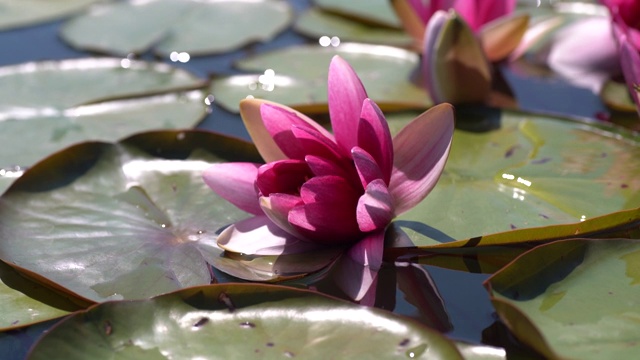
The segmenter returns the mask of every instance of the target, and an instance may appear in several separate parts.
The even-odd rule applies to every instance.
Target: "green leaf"
[[[5,331],[10,328],[19,327],[60,317],[82,308],[79,304],[75,304],[63,296],[39,284],[24,277],[15,270],[3,262],[0,262],[0,330]]]
[[[35,273],[44,281],[84,302],[148,297],[189,286],[207,284],[212,281],[209,264],[214,263],[223,251],[216,244],[217,232],[221,227],[248,216],[210,190],[201,179],[201,172],[211,164],[223,161],[261,161],[252,144],[211,133],[195,131],[166,131],[140,134],[114,144],[99,142],[82,143],[52,155],[31,168],[0,197],[0,257],[17,270]]]
[[[449,158],[442,176],[434,189],[425,200],[408,212],[398,217],[394,223],[396,246],[430,246],[445,243],[439,247],[450,247],[509,244],[544,239],[550,240],[580,234],[601,232],[615,226],[629,225],[638,220],[638,211],[608,215],[600,220],[596,217],[616,212],[640,207],[640,151],[638,135],[617,127],[596,125],[548,116],[508,111],[492,111],[477,113],[457,108],[457,125]],[[397,123],[392,118],[390,122],[393,132],[403,126],[406,120]],[[549,225],[563,225],[559,229]],[[460,239],[470,240],[451,242]]]
[[[636,113],[636,105],[630,96],[629,89],[625,83],[623,83],[612,81],[607,81],[602,88],[600,95],[604,103],[611,108],[618,111]]]
[[[344,43],[335,48],[316,45],[293,46],[244,59],[236,64],[239,69],[246,71],[265,73],[261,75],[241,75],[214,79],[210,90],[219,105],[230,111],[238,112],[238,102],[249,96],[278,102],[306,112],[326,112],[328,66],[333,56],[338,55],[348,61],[358,74],[367,90],[368,95],[384,110],[413,109],[423,109],[431,106],[430,98],[424,89],[411,81],[421,61],[416,53],[401,48],[353,43]]]
[[[91,4],[101,0],[65,0],[61,1],[39,0],[22,0],[18,1],[12,0],[0,0],[0,30],[4,30],[31,25],[64,17],[81,10]]]
[[[14,166],[29,166],[49,154],[79,141],[92,140],[114,141],[129,134],[157,128],[184,128],[193,126],[206,115],[205,95],[202,90],[185,90],[202,86],[203,81],[188,72],[164,64],[108,58],[87,58],[83,59],[28,63],[0,68],[0,141],[4,146],[0,159],[0,186],[0,193],[22,171]]]
[[[401,24],[388,0],[353,0],[349,1],[331,0],[314,0],[313,2],[320,8],[324,10],[329,11],[367,23],[401,29]]]
[[[376,358],[411,358],[462,359],[454,344],[440,334],[408,319],[395,316],[385,311],[363,307],[324,296],[316,292],[297,290],[277,286],[226,284],[193,288],[147,300],[104,303],[73,315],[43,336],[32,350],[29,359],[82,359],[133,358],[137,359],[178,358],[284,358],[291,357],[308,359],[357,358],[374,354]]]
[[[488,285],[493,295],[496,310],[505,323],[521,341],[532,347],[548,358],[599,359],[607,358],[624,359],[635,358],[640,351],[638,340],[640,311],[640,273],[638,265],[640,261],[640,240],[581,240],[560,241],[538,247],[526,253],[488,280]]]
[[[67,22],[61,30],[61,37],[72,46],[80,49],[124,55],[131,53],[143,53],[151,49],[157,54],[168,55],[174,52],[186,52],[192,55],[199,55],[231,51],[253,42],[270,40],[287,27],[292,17],[292,12],[287,2],[279,0],[234,0],[212,1],[184,0],[151,0],[142,2],[129,0],[107,4]]]
[[[408,47],[413,44],[413,39],[402,31],[351,21],[341,16],[312,8],[297,17],[294,28],[298,32],[306,36],[316,40],[323,36],[337,36],[341,42],[358,42],[380,44],[396,46]]]

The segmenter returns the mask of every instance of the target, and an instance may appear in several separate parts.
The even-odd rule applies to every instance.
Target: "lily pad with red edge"
[[[640,304],[640,274],[638,267],[640,252],[640,241],[621,239],[597,240],[576,239],[556,242],[538,247],[522,255],[487,281],[497,313],[518,339],[535,349],[547,358],[588,359],[614,358],[618,359],[635,358],[639,352],[640,325],[637,320],[640,316],[638,309]]]
[[[377,309],[363,307],[308,291],[267,285],[224,284],[191,288],[145,300],[103,303],[73,315],[49,331],[31,350],[28,359],[97,359],[117,357],[133,357],[137,359],[210,357],[213,353],[219,358],[288,357],[311,359],[342,358],[355,358],[372,355],[384,358],[430,358],[463,359],[455,344],[442,335],[414,321]],[[79,335],[84,341],[77,342]]]
[[[297,17],[294,27],[295,31],[314,40],[318,40],[324,36],[331,38],[336,37],[342,42],[355,42],[381,44],[394,46],[409,47],[413,45],[413,39],[401,30],[367,24],[351,20],[342,16],[319,10],[319,9],[312,8]]]
[[[325,112],[327,108],[327,90],[328,64],[335,55],[342,57],[354,68],[367,90],[369,96],[385,111],[408,109],[425,109],[433,105],[425,89],[414,82],[420,61],[418,54],[402,48],[369,44],[351,43],[343,43],[337,47],[323,47],[319,45],[306,45],[294,46],[261,54],[243,59],[236,63],[236,68],[253,74],[224,77],[213,80],[210,91],[215,97],[217,104],[232,112],[238,112],[238,103],[249,96],[274,101],[307,112]]]
[[[459,107],[457,114],[457,125],[449,158],[442,176],[433,191],[416,207],[396,218],[392,226],[397,231],[394,246],[452,247],[490,245],[503,245],[545,239],[549,240],[592,232],[602,232],[638,221],[637,214],[616,215],[616,212],[640,208],[640,139],[637,134],[617,127],[521,112],[490,110],[477,112]],[[392,132],[405,125],[388,116]],[[558,232],[552,225],[562,226],[562,232]]]
[[[49,154],[77,142],[89,140],[115,141],[125,136],[147,130],[165,128],[188,128],[198,123],[208,113],[204,100],[207,95],[200,89],[204,82],[189,72],[164,64],[113,58],[85,58],[70,60],[36,62],[0,67],[0,142],[4,146],[0,158],[0,193],[4,190],[24,169]]]
[[[75,48],[125,56],[131,53],[141,54],[151,50],[155,53],[163,55],[185,52],[191,55],[201,55],[231,51],[253,42],[270,40],[287,27],[292,19],[292,11],[287,1],[277,0],[231,0],[209,1],[187,0],[158,0],[140,1],[130,0],[128,1],[106,3],[72,19],[63,25],[61,32],[62,39]]]
[[[223,251],[216,246],[217,233],[222,227],[249,216],[210,191],[201,178],[202,171],[213,163],[223,161],[261,161],[252,144],[212,133],[199,131],[159,131],[132,136],[117,143],[94,142],[82,143],[63,150],[34,165],[0,197],[0,258],[22,273],[33,274],[39,281],[80,301],[93,302],[115,299],[144,298],[190,286],[209,284],[212,280],[210,266]]]
[[[2,11],[0,13],[0,30],[5,30],[27,26],[49,21],[71,15],[84,9],[90,5],[101,0],[66,0],[53,2],[49,0],[22,0],[18,1],[10,0],[0,0],[0,7]]]

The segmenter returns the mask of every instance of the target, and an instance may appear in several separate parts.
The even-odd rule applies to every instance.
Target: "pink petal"
[[[304,241],[284,231],[274,224],[265,216],[257,216],[239,222],[232,225],[225,229],[219,236],[217,240],[220,247],[227,251],[249,255],[272,255],[291,254],[311,251],[317,249],[319,245]]]
[[[380,231],[369,235],[351,247],[345,256],[341,257],[337,266],[337,270],[334,277],[337,284],[348,296],[356,301],[359,301],[364,298],[372,287],[375,290],[378,272],[382,264],[382,260],[384,240],[384,231]]]
[[[303,153],[303,159],[308,155],[313,155],[336,161],[341,161],[342,159],[338,147],[333,140],[326,137],[313,129],[295,126],[292,126],[291,131],[292,135],[295,137],[295,141],[302,147]]]
[[[355,188],[345,179],[335,176],[313,177],[301,187],[300,193],[305,205],[293,208],[289,213],[288,221],[302,234],[307,238],[319,242],[330,244],[352,242],[361,236],[356,218],[356,210],[358,199],[362,191]]]
[[[367,98],[363,103],[358,128],[358,146],[364,150],[373,157],[384,175],[381,177],[388,185],[393,164],[393,148],[392,139],[387,121],[376,103]]]
[[[382,180],[386,183],[384,184],[388,183],[382,179],[384,179],[384,175],[374,158],[368,153],[364,150],[358,147],[354,147],[352,150],[352,154],[353,160],[361,182],[363,188],[366,188],[369,183],[373,181],[378,179]]]
[[[269,105],[270,109],[279,108],[281,112],[267,110],[272,117],[269,118],[270,122],[270,129],[272,132],[279,133],[279,128],[286,132],[292,123],[300,125],[303,123],[315,128],[329,138],[334,137],[326,130],[305,115],[286,106],[264,100],[252,99],[245,99],[240,102],[240,112],[246,128],[253,141],[264,160],[270,162],[288,158],[274,141],[273,136],[267,128],[263,120],[262,111],[262,105]]]
[[[450,149],[454,127],[454,118],[453,107],[449,104],[440,104],[428,110],[419,116],[401,130],[393,139],[395,156],[394,163],[395,167],[390,182],[389,190],[394,199],[395,214],[398,215],[408,210],[423,200],[436,184],[445,165]]]
[[[385,183],[380,179],[370,182],[365,190],[365,194],[360,197],[357,208],[357,219],[361,232],[383,231],[393,218],[393,199]]]
[[[330,63],[328,81],[328,101],[330,118],[336,141],[344,156],[349,156],[350,151],[353,146],[357,145],[357,129],[363,102],[367,97],[364,87],[357,75],[350,65],[340,57],[335,55]]]
[[[465,20],[476,33],[483,25],[498,18],[509,14],[515,10],[516,0],[457,0],[453,6],[453,7]]]
[[[515,14],[508,16],[503,16],[484,25],[479,31],[478,36],[481,41],[482,47],[489,61],[494,62],[500,61],[504,59],[518,47],[529,27],[529,14]]]
[[[219,163],[213,165],[205,170],[202,175],[204,181],[214,192],[240,209],[255,215],[261,215],[262,211],[258,202],[258,193],[255,184],[256,178],[260,164],[250,163]]]
[[[312,155],[307,155],[305,159],[311,171],[315,176],[319,176],[334,175],[345,178],[349,178],[347,172],[342,166],[342,164],[327,159]]]
[[[640,85],[640,55],[636,49],[629,42],[626,37],[622,36],[619,40],[620,44],[620,62],[622,67],[625,80],[633,99],[634,99],[639,115],[640,113],[640,98],[638,93]]]
[[[286,194],[273,194],[268,197],[260,197],[260,205],[265,214],[272,222],[285,231],[299,238],[304,238],[288,221],[289,212],[295,207],[303,204],[302,200],[299,196]]]
[[[306,154],[306,150],[304,146],[298,142],[296,137],[292,132],[292,127],[298,127],[313,130],[317,133],[321,132],[317,129],[321,127],[310,119],[304,119],[291,109],[279,105],[267,104],[262,104],[260,111],[264,125],[271,136],[278,146],[287,157],[294,159],[303,160]],[[323,129],[325,136],[329,136],[327,131]]]
[[[279,161],[271,162],[261,166],[258,170],[256,181],[257,186],[263,196],[268,196],[272,193],[286,193],[293,194],[298,192],[301,185],[312,175],[306,163],[300,160],[283,160]]]

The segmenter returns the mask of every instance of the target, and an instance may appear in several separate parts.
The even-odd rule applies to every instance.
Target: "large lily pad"
[[[202,90],[185,90],[203,85],[201,80],[188,72],[163,64],[142,62],[125,59],[89,58],[84,59],[30,63],[0,68],[0,141],[4,146],[0,159],[0,193],[22,171],[14,166],[27,167],[47,155],[73,143],[85,140],[113,141],[130,134],[152,129],[192,127],[206,115],[205,94]]]
[[[143,359],[178,358],[252,358],[256,357],[321,359],[334,358],[357,358],[373,356],[377,358],[462,359],[454,344],[438,333],[405,318],[401,318],[380,310],[362,307],[323,296],[318,293],[274,286],[237,285],[214,285],[189,289],[148,300],[104,303],[70,317],[43,336],[32,350],[29,359],[106,359],[115,357]]]
[[[338,14],[356,19],[363,22],[379,25],[397,28],[401,27],[400,21],[393,9],[389,1],[385,0],[354,0],[350,1],[330,0],[314,0],[313,2],[319,7],[325,10],[334,12]]]
[[[356,22],[327,12],[312,8],[300,15],[296,20],[294,29],[298,32],[313,39],[319,39],[323,36],[337,36],[341,42],[358,42],[380,44],[408,47],[413,44],[413,39],[403,31]]]
[[[0,0],[0,30],[4,30],[19,27],[26,26],[41,22],[47,21],[66,16],[79,11],[91,4],[101,0],[66,0],[62,1],[38,0],[22,0],[18,1],[12,0]]]
[[[187,131],[167,131],[137,135],[115,144],[99,142],[83,143],[66,149],[42,161],[30,169],[10,187],[0,199],[0,257],[19,271],[35,275],[38,280],[85,302],[148,297],[189,286],[207,284],[212,281],[210,263],[214,263],[223,251],[216,246],[216,233],[221,227],[248,216],[211,191],[201,179],[201,172],[212,163],[223,161],[259,161],[259,156],[251,144],[207,132]]]
[[[489,279],[488,283],[494,298],[494,306],[503,320],[519,339],[537,350],[547,358],[580,359],[601,359],[605,358],[626,359],[636,358],[640,352],[640,324],[637,320],[640,316],[640,274],[638,266],[638,257],[640,253],[640,240],[565,240],[538,247],[522,256]]]
[[[621,128],[600,126],[547,116],[507,111],[488,112],[481,116],[459,109],[457,114],[458,128],[455,132],[451,152],[443,174],[435,188],[422,203],[396,219],[394,229],[402,232],[405,243],[397,246],[427,246],[471,238],[479,241],[464,241],[465,246],[479,243],[480,236],[512,230],[563,224],[573,224],[572,234],[580,233],[578,227],[581,221],[622,210],[640,208],[640,147],[638,136]],[[502,236],[504,243],[535,240],[542,235],[551,236],[542,228],[542,232]],[[394,131],[402,126],[404,122],[391,120]],[[607,229],[608,221],[598,221],[599,230]],[[613,218],[610,225],[619,224]],[[474,126],[474,131],[464,130]]]
[[[210,1],[188,0],[130,0],[106,4],[74,19],[65,24],[61,31],[62,38],[73,46],[82,49],[124,55],[131,53],[143,53],[151,49],[158,54],[167,55],[175,51],[198,55],[223,52],[234,50],[254,41],[265,41],[274,37],[285,28],[291,20],[292,14],[290,7],[284,0],[230,0]]]
[[[432,105],[426,90],[412,82],[420,61],[418,54],[404,49],[386,46],[354,43],[344,43],[336,47],[323,47],[319,45],[309,45],[289,47],[244,59],[236,64],[239,69],[250,72],[259,72],[259,75],[240,75],[216,79],[212,82],[211,91],[214,95],[218,104],[230,111],[238,112],[238,102],[248,96],[275,101],[309,112],[326,111],[328,66],[333,56],[339,55],[349,62],[358,74],[367,90],[369,97],[376,101],[384,110],[405,109],[423,109]]]

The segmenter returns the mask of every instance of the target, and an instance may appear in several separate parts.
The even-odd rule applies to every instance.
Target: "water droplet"
[[[201,238],[199,236],[195,235],[188,235],[187,238],[189,241],[197,241]]]
[[[319,39],[319,44],[323,47],[328,47],[331,43],[331,39],[327,36],[321,36]]]
[[[296,355],[295,354],[289,351],[285,351],[284,354],[285,357],[292,358]]]
[[[180,141],[184,140],[186,138],[186,134],[183,132],[181,132],[177,134],[176,137],[177,140]]]
[[[198,229],[197,234],[201,235],[207,232],[203,230],[199,230]]]
[[[338,47],[339,46],[341,41],[339,37],[335,36],[333,36],[332,38],[331,36],[330,42],[331,46],[336,47]]]
[[[245,328],[254,328],[257,326],[253,323],[249,322],[242,322],[241,324],[240,322],[240,327]]]
[[[213,104],[215,100],[215,99],[214,95],[210,94],[204,99],[205,104],[208,105],[208,106]]]
[[[160,225],[162,228],[166,228],[168,226],[166,224],[162,224]]]

